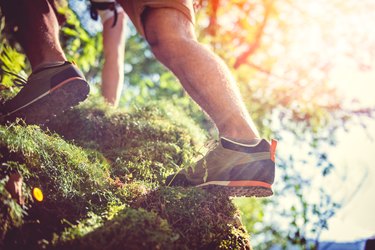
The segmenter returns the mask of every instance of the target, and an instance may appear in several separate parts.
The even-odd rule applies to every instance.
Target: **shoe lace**
[[[14,73],[4,69],[2,69],[3,72],[8,74],[14,77],[14,78],[13,82],[15,86],[20,87],[22,87],[26,85],[28,81],[28,80],[18,74]]]
[[[204,153],[201,153],[201,148],[199,151],[202,155],[206,155],[208,154],[216,148],[219,143],[219,139],[211,139],[213,140],[209,140],[204,144],[204,148],[207,149]]]
[[[219,139],[214,139],[210,140],[205,143],[205,147],[208,148],[209,151],[212,151],[215,147],[216,149],[216,147],[219,143]]]
[[[219,143],[219,139],[211,139],[213,140],[209,140],[202,146],[197,150],[197,153],[201,156],[199,157],[203,157],[213,151]],[[189,164],[182,168],[183,169],[187,170],[190,168],[194,173],[195,167],[195,166]],[[203,178],[204,182],[206,182],[208,175],[208,170],[206,167],[206,163],[204,163],[204,168],[206,169],[205,174]],[[172,178],[167,186],[169,186],[173,181],[176,177],[179,172],[176,172]],[[208,150],[203,150],[203,149],[207,149]],[[177,164],[176,167],[178,167]]]
[[[208,169],[206,159],[205,157],[209,154],[217,147],[219,143],[219,139],[211,139],[213,140],[209,140],[204,144],[205,145],[198,150],[198,151],[202,158],[203,162],[202,166],[205,170],[205,173],[203,177],[203,181],[206,182],[208,177]],[[191,168],[194,173],[195,170],[195,166],[192,166]],[[203,152],[202,148],[206,149]]]

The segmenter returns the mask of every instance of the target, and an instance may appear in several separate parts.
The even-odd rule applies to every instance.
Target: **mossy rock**
[[[163,187],[144,196],[141,201],[132,206],[136,209],[126,208],[110,220],[105,222],[94,218],[99,218],[95,214],[91,218],[69,228],[64,232],[58,241],[56,248],[69,249],[186,249],[251,249],[248,236],[240,221],[238,211],[230,199],[226,196],[195,188],[173,188]]]
[[[163,184],[166,176],[175,172],[176,168],[190,164],[197,154],[198,149],[202,148],[206,138],[205,132],[186,115],[183,110],[165,101],[151,103],[143,107],[133,108],[127,112],[112,109],[99,100],[90,99],[78,107],[71,110],[51,121],[46,125],[50,130],[54,131],[75,144],[87,149],[92,149],[101,152],[110,164],[112,177],[119,177],[123,182],[127,179],[144,180],[157,186]]]
[[[0,181],[0,250],[3,246],[3,241],[5,236],[9,229],[18,227],[22,225],[23,221],[24,211],[20,205],[18,205],[16,201],[12,199],[10,195],[5,188],[5,183],[9,179],[5,178]]]
[[[49,248],[80,249],[190,249],[248,249],[248,235],[239,221],[236,208],[226,196],[192,188],[171,188],[163,186],[164,178],[178,169],[191,163],[206,139],[201,129],[178,108],[164,102],[135,109],[128,112],[114,111],[101,102],[90,100],[88,102],[51,121],[46,127],[26,126],[21,122],[0,126],[0,198],[3,203],[0,209],[0,219],[3,224],[0,245],[4,245],[6,249],[38,249]],[[26,195],[27,215],[9,196],[3,185],[8,175],[16,170],[24,177],[23,189]],[[32,201],[31,190],[35,187],[41,188],[44,194],[43,202]]]
[[[95,154],[87,152],[81,148],[66,142],[59,136],[55,134],[46,132],[35,126],[22,126],[18,124],[13,124],[9,126],[0,126],[0,141],[2,172],[18,170],[24,175],[25,182],[30,189],[36,187],[40,188],[44,194],[44,199],[42,203],[34,203],[34,207],[48,211],[52,211],[63,218],[77,218],[87,213],[86,211],[94,208],[92,204],[105,204],[110,199],[108,189],[110,179],[108,167],[109,168],[108,164]],[[8,168],[13,165],[12,169]],[[95,205],[95,209],[99,206]]]
[[[82,237],[79,237],[66,241],[59,242],[55,248],[58,249],[106,250],[129,249],[174,249],[174,242],[179,238],[178,234],[174,233],[167,222],[167,221],[161,218],[154,212],[148,212],[142,209],[137,209],[127,208],[122,211],[114,218],[112,220],[108,221],[98,228],[87,234]]]
[[[249,238],[245,229],[240,222],[238,211],[229,198],[225,195],[219,193],[215,193],[196,188],[191,188],[163,187],[148,194],[140,205],[142,207],[149,211],[155,212],[161,217],[167,220],[175,232],[178,232],[180,236],[175,244],[177,249],[250,249]]]
[[[8,126],[0,126],[0,180],[6,181],[10,173],[18,171],[24,178],[23,191],[26,200],[25,207],[26,211],[13,201],[5,189],[0,187],[0,194],[3,204],[1,204],[0,215],[3,223],[1,236],[8,245],[13,245],[8,249],[13,249],[15,245],[20,246],[28,245],[32,241],[38,241],[38,237],[50,238],[54,231],[62,230],[61,220],[74,221],[86,215],[88,211],[105,211],[107,203],[116,198],[111,189],[116,190],[111,181],[108,169],[109,165],[105,162],[98,152],[88,152],[79,147],[66,142],[57,135],[42,130],[36,126],[23,126],[19,124],[12,124]],[[44,197],[42,202],[33,201],[31,192],[36,186],[43,191]]]

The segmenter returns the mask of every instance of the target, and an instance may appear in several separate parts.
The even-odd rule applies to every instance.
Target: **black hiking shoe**
[[[176,174],[167,177],[166,185],[171,186],[193,186],[211,189],[218,192],[226,192],[227,196],[237,197],[244,196],[249,197],[253,196],[260,197],[272,196],[272,185],[274,181],[275,171],[275,153],[277,142],[274,140],[270,143],[263,139],[252,145],[241,144],[222,137],[219,143],[200,160],[196,163],[195,167],[190,168],[187,170],[182,170]]]
[[[17,118],[23,118],[27,124],[43,124],[53,116],[63,112],[68,109],[76,105],[87,98],[89,91],[89,86],[80,70],[70,62],[66,62],[61,65],[42,68],[32,73],[27,81],[22,82],[23,87],[16,96],[0,107],[0,123],[12,122]]]

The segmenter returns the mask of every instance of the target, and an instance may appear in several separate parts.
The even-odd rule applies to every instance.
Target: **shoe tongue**
[[[57,62],[53,62],[43,63],[37,66],[33,71],[33,73],[34,75],[40,72],[49,68],[51,68],[61,66],[69,62],[63,61],[55,61]]]

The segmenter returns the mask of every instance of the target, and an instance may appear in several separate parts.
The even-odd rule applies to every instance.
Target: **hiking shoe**
[[[231,197],[246,196],[267,197],[273,194],[271,187],[274,181],[275,171],[275,152],[277,143],[276,140],[272,140],[271,144],[264,139],[260,140],[256,144],[252,145],[241,144],[222,137],[219,143],[200,160],[196,163],[195,167],[182,170],[176,174],[167,177],[166,185],[171,186],[193,186],[211,189],[218,192],[225,192]]]
[[[0,122],[3,123],[7,121],[11,122],[18,118],[23,118],[27,124],[43,124],[50,118],[76,105],[80,102],[86,99],[89,92],[89,86],[80,70],[70,62],[66,62],[61,65],[46,67],[37,70],[31,74],[27,81],[23,79],[23,87],[15,97],[0,107]],[[21,80],[17,79],[18,83]]]

